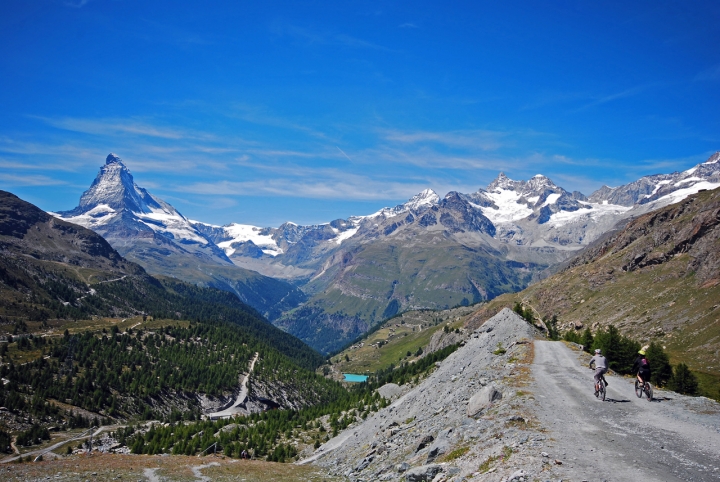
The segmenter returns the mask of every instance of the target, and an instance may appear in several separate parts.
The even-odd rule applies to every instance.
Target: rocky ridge
[[[323,445],[311,456],[300,462],[317,464],[354,481],[395,480],[415,481],[426,480],[459,480],[484,471],[492,473],[493,480],[510,480],[514,477],[532,477],[551,467],[555,462],[541,455],[547,438],[535,425],[530,406],[532,402],[522,390],[531,357],[531,346],[536,330],[510,310],[506,308],[473,332],[462,347],[443,361],[433,373],[386,408],[343,432]]]

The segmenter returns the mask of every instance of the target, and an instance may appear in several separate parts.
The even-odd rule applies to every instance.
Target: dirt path
[[[241,389],[233,405],[221,411],[208,414],[206,415],[210,418],[220,418],[229,417],[241,412],[243,411],[239,407],[247,400],[247,384],[252,373],[256,362],[260,354],[256,352],[254,357],[250,363],[248,373],[244,378],[241,384]]]
[[[593,394],[592,371],[586,368],[583,357],[560,342],[536,341],[533,368],[535,383],[533,390],[537,400],[537,413],[542,425],[546,427],[554,444],[549,450],[551,458],[563,461],[556,471],[573,480],[657,480],[668,481],[691,480],[720,480],[720,404],[704,398],[687,397],[670,392],[656,390],[657,400],[651,402],[636,397],[632,379],[615,376],[606,377],[609,383],[606,402],[598,401]]]
[[[17,460],[22,457],[35,457],[42,455],[49,454],[53,456],[57,455],[49,453],[69,443],[90,438],[91,436],[96,437],[106,431],[112,431],[122,426],[116,425],[112,426],[104,426],[97,428],[92,434],[88,433],[92,430],[87,430],[81,434],[65,440],[62,440],[48,447],[41,449],[20,454],[17,448],[12,442],[11,445],[19,455],[1,460],[0,459],[0,464],[12,462]]]

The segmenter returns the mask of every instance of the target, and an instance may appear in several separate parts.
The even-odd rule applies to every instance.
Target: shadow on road
[[[630,400],[626,399],[618,400],[611,398],[606,398],[605,402],[618,403],[630,403]]]

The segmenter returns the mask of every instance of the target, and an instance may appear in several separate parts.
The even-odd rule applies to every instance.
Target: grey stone
[[[401,473],[407,471],[410,467],[409,463],[403,462],[401,464],[397,465],[396,470],[397,468],[397,472]]]
[[[372,462],[374,458],[372,455],[361,460],[359,464],[355,467],[355,472],[359,472],[365,469]]]
[[[431,435],[426,435],[419,440],[418,445],[415,451],[416,453],[425,448],[426,446],[434,441],[434,437]]]
[[[427,482],[432,481],[437,474],[443,471],[443,466],[436,464],[431,464],[413,468],[409,470],[405,474],[405,482]]]
[[[524,479],[528,474],[523,470],[517,470],[510,475],[507,480],[508,482],[525,480]]]
[[[389,383],[384,385],[377,390],[380,395],[384,398],[390,400],[394,400],[400,396],[403,391],[399,385],[393,383]]]
[[[470,398],[467,407],[467,415],[470,417],[475,417],[480,415],[494,403],[502,398],[502,394],[494,385],[490,384],[483,388]]]
[[[437,439],[430,448],[428,452],[427,463],[431,463],[439,456],[449,451],[450,445],[446,439]]]

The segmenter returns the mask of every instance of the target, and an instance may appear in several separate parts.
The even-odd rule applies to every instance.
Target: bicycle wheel
[[[599,383],[600,388],[599,393],[599,398],[603,401],[605,401],[606,395],[606,388],[603,382],[601,381],[600,385]]]
[[[648,401],[652,401],[653,397],[653,390],[652,385],[648,382],[646,382],[645,385],[645,392]]]
[[[642,398],[643,392],[643,387],[639,384],[638,380],[635,380],[635,391],[636,395],[638,398]]]

